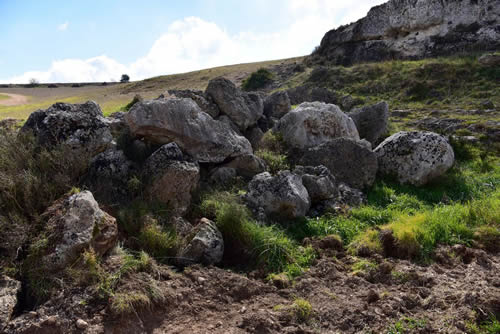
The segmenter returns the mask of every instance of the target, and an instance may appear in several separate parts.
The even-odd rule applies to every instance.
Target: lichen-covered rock
[[[346,138],[337,138],[310,149],[306,150],[299,160],[299,164],[315,166],[323,165],[327,167],[338,182],[343,182],[355,188],[363,189],[371,186],[375,180],[376,174],[378,169],[377,156],[365,145],[358,141]]]
[[[279,119],[289,112],[291,110],[291,106],[290,99],[286,91],[279,91],[267,97],[264,101],[264,114],[268,117]]]
[[[224,252],[224,243],[222,235],[215,225],[215,223],[205,218],[203,218],[192,233],[195,236],[191,239],[186,247],[180,251],[179,257],[181,263],[185,264],[200,263],[208,265],[213,265],[221,262]]]
[[[133,135],[139,137],[144,137],[148,140],[157,144],[163,144],[174,142],[178,144],[180,148],[200,162],[222,162],[228,158],[232,158],[246,154],[252,154],[252,148],[247,139],[238,135],[227,125],[214,119],[206,113],[201,111],[197,104],[190,99],[181,99],[174,98],[165,100],[144,101],[136,104],[127,114],[125,118]]]
[[[313,204],[325,200],[334,198],[338,196],[338,192],[335,179],[326,166],[298,166],[293,170],[294,174],[301,175],[303,184],[307,190]]]
[[[146,187],[146,194],[160,202],[167,204],[175,214],[182,216],[188,210],[191,200],[191,193],[197,188],[200,175],[200,169],[197,163],[194,162],[182,161],[182,154],[175,143],[171,143],[161,147],[150,156],[146,161],[144,165],[143,173],[149,181]]]
[[[445,138],[435,133],[429,132],[407,132],[403,131],[395,134],[383,141],[374,151],[378,158],[379,166],[379,170],[382,174],[395,175],[399,182],[412,184],[418,186],[424,185],[433,179],[445,173],[454,164],[454,153],[452,147]]]
[[[218,106],[222,114],[226,115],[243,131],[257,123],[258,119],[262,117],[264,111],[264,107],[262,99],[258,94],[241,92],[230,80],[221,77],[211,80],[209,83],[206,90],[206,94],[212,98]]]
[[[51,147],[61,144],[66,145],[74,149],[93,155],[97,154],[105,150],[109,147],[113,139],[108,125],[104,118],[101,110],[98,104],[92,101],[89,101],[83,104],[75,104],[57,103],[45,110],[37,110],[31,114],[21,130],[24,131],[32,131],[39,145]]]
[[[104,198],[108,199],[116,199],[127,194],[127,183],[134,167],[132,162],[126,157],[123,151],[112,148],[99,154],[92,159],[85,179],[85,183],[93,193],[100,200]]]
[[[310,103],[303,103],[280,119],[276,127],[277,131],[282,134],[283,139],[287,145],[293,148],[303,149],[316,146],[335,138],[344,137],[359,140],[359,135],[353,120],[335,105],[316,102]]]
[[[236,170],[237,174],[243,177],[251,178],[256,175],[266,171],[266,163],[260,158],[254,155],[250,154],[251,155],[244,155],[236,158],[224,165],[223,167],[233,168]]]
[[[12,279],[6,276],[0,276],[0,330],[2,330],[9,320],[16,306],[18,301],[16,296],[20,293],[21,287],[21,282]]]
[[[46,246],[43,250],[43,254],[42,261],[49,271],[58,270],[62,269],[69,265],[78,258],[83,250],[92,247],[98,255],[102,255],[116,245],[118,234],[116,219],[112,217],[100,209],[91,192],[87,191],[83,191],[57,201],[50,207],[46,211],[42,216],[46,226],[44,234],[48,236]]]
[[[217,105],[210,96],[202,91],[188,90],[168,90],[168,95],[164,98],[189,98],[193,100],[200,108],[204,112],[210,115],[214,119],[220,115],[220,111]]]
[[[353,120],[356,125],[360,138],[365,139],[374,145],[387,130],[389,115],[389,110],[387,102],[381,102],[376,104],[358,109],[356,109],[352,112],[348,114]]]
[[[291,219],[305,216],[310,207],[311,203],[308,193],[302,182],[302,177],[289,171],[281,171],[275,177],[267,172],[256,175],[249,184],[248,188],[248,192],[245,196],[245,200],[250,208],[257,212],[261,210],[269,217],[275,217]]]
[[[383,4],[372,8],[367,16],[354,23],[330,31],[324,36],[318,49],[312,56],[310,60],[321,62],[325,60],[338,64],[347,65],[367,61],[379,61],[398,58],[409,59],[450,55],[465,51],[474,52],[478,50],[500,50],[500,32],[498,20],[500,13],[500,3],[496,0],[452,1],[430,0],[391,0]]]

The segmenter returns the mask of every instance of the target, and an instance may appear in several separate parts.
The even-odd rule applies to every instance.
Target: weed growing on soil
[[[291,312],[296,319],[300,322],[308,322],[313,315],[313,309],[311,304],[306,300],[301,298],[297,298],[294,302],[291,307]]]
[[[283,154],[279,154],[265,149],[260,149],[254,154],[266,162],[270,173],[275,174],[281,170],[289,170],[290,167],[287,161],[287,156]]]
[[[387,330],[387,334],[402,334],[411,332],[412,330],[425,328],[427,321],[424,319],[416,319],[408,317],[404,317],[398,321]]]

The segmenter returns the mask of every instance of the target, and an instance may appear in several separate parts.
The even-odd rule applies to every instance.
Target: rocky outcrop
[[[121,134],[127,129],[127,125],[124,119],[125,113],[120,111],[116,112],[105,118],[105,121],[109,127],[111,132],[114,137],[118,137]]]
[[[358,141],[346,138],[338,138],[306,150],[298,162],[302,165],[308,165],[317,166],[322,165],[327,167],[338,182],[343,182],[355,188],[362,189],[366,188],[372,185],[375,179],[378,168],[377,157],[367,146]]]
[[[107,149],[110,145],[113,139],[108,125],[104,118],[101,110],[98,104],[92,101],[89,101],[83,104],[75,104],[57,103],[45,110],[37,110],[31,114],[21,130],[24,131],[31,131],[34,135],[38,143],[43,146],[52,147],[61,144],[66,145],[75,150],[94,155]]]
[[[180,251],[179,257],[182,264],[203,263],[201,264],[212,265],[217,264],[221,262],[224,252],[224,241],[221,233],[216,227],[215,223],[205,218],[202,218],[199,225],[197,225],[192,233],[194,236],[189,242],[185,248]]]
[[[433,179],[445,173],[454,164],[454,153],[452,148],[445,138],[435,133],[429,132],[406,132],[402,131],[395,134],[388,138],[377,147],[374,151],[378,158],[379,166],[379,171],[383,174],[395,176],[399,182],[412,184],[418,186],[424,185]]]
[[[213,118],[219,117],[220,111],[217,105],[210,96],[202,91],[190,90],[168,90],[168,94],[163,98],[189,98],[193,100],[200,108],[204,112],[208,114]]]
[[[450,55],[462,52],[484,50],[500,50],[500,3],[495,0],[391,0],[386,3],[372,8],[367,16],[353,23],[328,32],[323,38],[319,47],[309,59],[313,61],[327,60],[336,64],[348,65],[365,61],[379,61],[396,58],[409,59]]]
[[[2,330],[9,320],[16,306],[18,301],[16,296],[20,293],[21,287],[21,282],[12,279],[6,276],[0,276],[0,330]]]
[[[368,106],[358,109],[356,109],[352,112],[348,114],[353,120],[358,130],[360,138],[365,139],[373,145],[375,145],[380,138],[387,130],[389,115],[389,110],[387,102],[381,102],[374,105]]]
[[[244,196],[248,206],[258,213],[259,220],[266,217],[292,219],[305,216],[310,207],[311,203],[308,193],[302,182],[302,177],[289,171],[281,171],[275,177],[267,172],[255,176],[249,184],[248,189],[248,193]]]
[[[200,175],[200,169],[197,163],[183,161],[182,153],[175,143],[171,143],[163,146],[156,151],[146,160],[143,173],[149,180],[146,188],[146,192],[150,197],[168,205],[174,213],[181,216],[186,213],[191,201],[191,193],[197,188]]]
[[[220,77],[210,81],[206,90],[206,94],[212,98],[218,106],[222,114],[226,115],[238,126],[241,131],[244,131],[257,123],[258,119],[262,117],[264,109],[262,98],[258,94],[252,93],[245,93],[238,89],[230,80]]]
[[[200,162],[222,162],[228,158],[235,157],[246,154],[252,154],[252,148],[247,139],[238,135],[227,125],[214,119],[209,115],[201,110],[195,102],[190,99],[181,99],[174,98],[166,100],[156,100],[137,103],[127,114],[125,118],[133,135],[137,137],[144,137],[149,141],[158,144],[164,144],[172,142],[177,143],[182,150]]]
[[[115,219],[100,209],[91,192],[87,191],[83,191],[57,201],[41,216],[46,223],[45,235],[48,236],[42,259],[44,265],[48,271],[59,270],[64,268],[69,265],[78,258],[83,250],[92,246],[97,255],[102,255],[115,246],[118,236],[118,228]]]
[[[303,103],[280,119],[276,127],[277,131],[282,135],[285,143],[292,148],[302,149],[316,146],[333,139],[343,137],[359,140],[359,135],[355,125],[352,119],[344,113],[335,105],[316,102],[310,103]]]

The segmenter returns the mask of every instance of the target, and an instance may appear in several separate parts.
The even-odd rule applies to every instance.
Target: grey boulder
[[[362,189],[369,187],[374,183],[378,167],[377,156],[365,145],[362,142],[346,138],[337,138],[310,149],[306,150],[299,160],[299,164],[304,165],[318,166],[322,165],[327,167],[338,182],[343,182],[355,188]]]
[[[374,145],[387,130],[389,117],[389,110],[387,102],[381,102],[376,104],[357,109],[348,114],[353,120],[358,130],[360,138],[365,139]]]
[[[168,205],[174,213],[181,216],[186,213],[191,202],[191,193],[197,188],[200,175],[200,170],[199,165],[195,162],[182,161],[182,153],[175,143],[171,143],[163,146],[153,153],[145,162],[143,172],[144,176],[150,180],[147,183],[145,191],[148,196],[160,202]]]
[[[204,112],[208,114],[213,118],[219,117],[220,112],[219,108],[215,103],[212,98],[202,91],[188,90],[168,90],[168,95],[164,98],[189,98],[193,100],[200,108]]]
[[[374,151],[378,158],[379,166],[379,171],[383,174],[395,176],[400,183],[406,183],[418,186],[423,185],[445,173],[454,163],[454,153],[452,147],[445,138],[435,133],[429,132],[408,132],[402,131],[391,136],[382,142]]]
[[[342,112],[338,106],[332,104],[328,104],[317,102],[306,103],[301,104],[295,109],[291,111],[281,118],[276,127],[277,131],[282,135],[286,144],[292,148],[302,149],[316,146],[335,138],[344,137],[359,140],[359,135],[353,120],[349,116]]]
[[[291,109],[291,104],[290,99],[286,91],[279,91],[267,97],[264,101],[264,114],[266,117],[270,117],[274,118],[279,119],[289,112]]]
[[[45,110],[38,110],[32,113],[20,131],[31,131],[34,135],[39,145],[51,147],[61,144],[83,153],[94,155],[106,150],[110,145],[113,139],[108,125],[98,104],[92,101],[81,104],[77,104],[57,103]]]
[[[248,193],[244,196],[248,206],[256,212],[263,212],[268,218],[279,218],[292,219],[305,216],[311,205],[311,201],[308,192],[302,182],[302,177],[289,171],[281,171],[275,177],[266,172],[256,175],[249,184],[248,189]]]
[[[189,242],[185,248],[181,250],[179,255],[181,263],[185,264],[200,263],[208,265],[212,265],[221,263],[224,252],[224,243],[222,234],[216,227],[215,223],[205,218],[202,218],[199,225],[195,227],[194,231],[190,233],[195,235]]]
[[[239,176],[250,178],[265,171],[266,169],[266,165],[264,161],[260,158],[254,155],[251,154],[247,155],[243,155],[234,159],[223,166],[223,167],[234,168]]]
[[[182,150],[190,155],[200,162],[211,162],[218,163],[230,158],[252,153],[252,148],[247,139],[237,134],[227,125],[214,119],[206,113],[201,111],[197,104],[190,99],[181,99],[173,98],[166,100],[156,100],[137,103],[127,114],[125,118],[133,135],[139,137],[144,137],[155,144],[177,143]]]
[[[294,169],[293,173],[301,176],[303,184],[307,190],[312,203],[314,204],[324,200],[332,199],[338,196],[338,190],[336,186],[336,180],[330,172],[325,166],[298,166]]]
[[[262,117],[264,111],[264,107],[262,99],[258,94],[250,93],[246,93],[237,88],[230,80],[221,77],[211,80],[209,83],[206,90],[206,94],[212,98],[218,106],[222,114],[226,115],[243,131],[257,123],[258,119]]]
[[[69,265],[78,258],[83,250],[92,247],[98,255],[102,255],[117,244],[118,232],[118,228],[115,219],[100,209],[91,192],[87,191],[83,191],[57,201],[50,207],[46,211],[42,216],[46,227],[45,233],[48,237],[47,247],[44,250],[45,254],[42,258],[43,263],[49,271],[63,269]]]

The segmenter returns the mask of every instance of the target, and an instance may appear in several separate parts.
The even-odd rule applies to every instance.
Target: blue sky
[[[385,2],[381,0],[359,0],[355,2],[327,0],[255,0],[250,2],[222,0],[163,1],[101,0],[70,1],[0,0],[0,82],[27,82],[31,77],[43,82],[106,81],[119,79],[121,73],[129,73],[133,80],[159,75],[190,71],[208,67],[237,63],[290,57],[308,54],[320,41],[325,32],[339,25],[351,22],[364,16],[370,7]]]

